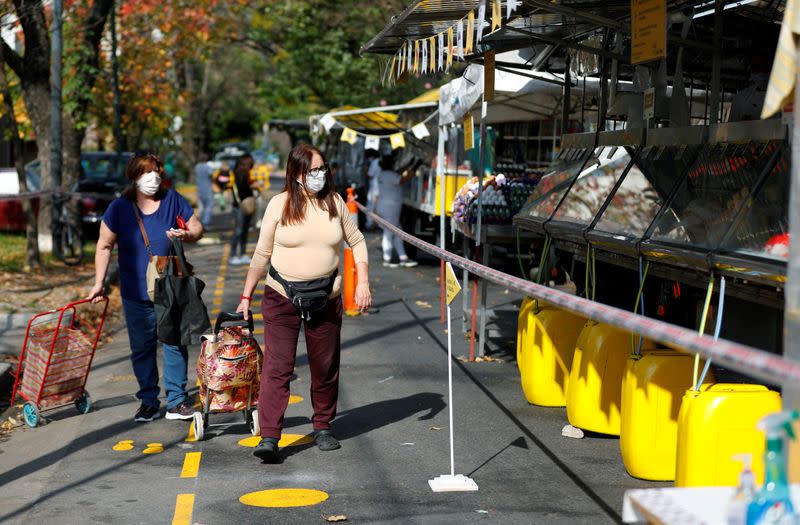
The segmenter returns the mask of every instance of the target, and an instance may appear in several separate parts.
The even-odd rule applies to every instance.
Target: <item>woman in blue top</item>
[[[106,210],[101,225],[95,260],[96,280],[88,298],[98,301],[105,295],[104,283],[113,247],[117,243],[120,275],[120,290],[131,349],[131,362],[140,388],[136,395],[142,403],[134,418],[136,422],[148,422],[160,417],[155,308],[147,293],[146,272],[149,256],[137,217],[137,209],[147,235],[153,255],[169,255],[170,238],[177,238],[185,242],[195,242],[203,235],[203,228],[187,201],[179,193],[164,186],[164,165],[156,156],[149,154],[136,155],[128,162],[125,175],[132,184]],[[187,348],[163,344],[164,383],[167,400],[166,419],[191,419],[194,411],[188,402],[186,390],[188,357]],[[178,230],[176,223],[178,215],[186,221],[189,230]]]

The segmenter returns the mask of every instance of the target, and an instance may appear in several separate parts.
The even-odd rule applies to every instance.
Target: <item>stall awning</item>
[[[353,106],[344,106],[342,107],[333,109],[330,113],[341,125],[357,130],[367,131],[382,130],[395,130],[399,128],[398,114],[379,110],[382,108],[370,108],[364,109]]]

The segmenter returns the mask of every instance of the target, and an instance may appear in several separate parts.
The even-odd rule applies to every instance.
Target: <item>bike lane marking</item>
[[[193,507],[195,499],[195,494],[178,494],[176,498],[175,510],[173,516],[172,525],[192,525],[192,519]]]

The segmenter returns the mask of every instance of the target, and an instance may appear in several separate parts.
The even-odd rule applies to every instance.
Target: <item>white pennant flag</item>
[[[409,39],[406,49],[407,68],[406,68],[409,73],[411,72],[413,66],[412,61],[412,52],[413,44]]]
[[[423,73],[427,72],[428,66],[428,44],[426,40],[423,40],[422,50],[422,54],[421,71]]]
[[[506,18],[509,19],[513,13],[518,7],[518,0],[507,0],[506,3],[507,7],[507,11]]]
[[[464,58],[464,32],[463,21],[458,21],[457,26],[456,54],[457,57],[463,60]]]
[[[442,70],[444,67],[444,33],[438,33],[438,70]]]
[[[484,27],[490,25],[486,21],[486,0],[482,0],[482,1],[479,7],[477,20],[476,21],[476,43],[479,44],[482,40],[482,36]]]
[[[430,133],[424,123],[420,123],[415,125],[411,130],[415,137],[420,140],[430,136]]]
[[[364,149],[367,150],[371,149],[374,150],[379,151],[380,138],[376,136],[366,136],[364,144]]]
[[[329,114],[325,114],[319,121],[324,128],[326,132],[330,132],[331,128],[336,124],[336,119]]]

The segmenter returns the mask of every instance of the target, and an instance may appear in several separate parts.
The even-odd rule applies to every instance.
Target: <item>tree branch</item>
[[[17,76],[21,78],[23,75],[25,70],[22,57],[7,44],[2,38],[2,58]]]

